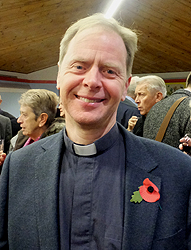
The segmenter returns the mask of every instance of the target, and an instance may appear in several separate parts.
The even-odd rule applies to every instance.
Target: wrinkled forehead
[[[136,85],[135,93],[137,93],[141,91],[149,91],[149,85],[147,81],[141,81],[143,82],[139,82],[137,86]]]
[[[20,107],[20,114],[21,112],[28,113],[32,113],[30,112],[34,113],[33,110],[29,105],[21,104]]]

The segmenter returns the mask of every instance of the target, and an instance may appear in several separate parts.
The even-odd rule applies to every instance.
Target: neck
[[[186,89],[185,87],[186,90],[191,91],[191,86],[188,85]]]
[[[88,145],[94,142],[108,133],[115,123],[109,126],[109,125],[105,127],[91,127],[90,125],[86,126],[79,125],[73,126],[68,122],[66,120],[66,129],[68,137],[74,142],[78,144],[87,145]]]
[[[39,127],[34,131],[33,132],[31,135],[28,136],[32,138],[31,139],[35,140],[34,141],[45,132],[46,128],[47,127],[42,126],[44,127],[39,128]]]

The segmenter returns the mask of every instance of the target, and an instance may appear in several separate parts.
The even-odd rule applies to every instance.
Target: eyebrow
[[[116,64],[112,63],[104,63],[103,66],[109,68],[113,68],[117,70],[118,72],[122,72],[122,68]]]
[[[70,64],[72,64],[76,62],[80,62],[84,63],[88,62],[88,60],[82,57],[78,57],[73,59],[70,61]]]
[[[112,68],[116,70],[118,72],[116,73],[122,74],[120,73],[126,72],[126,67],[123,72],[122,66],[121,68],[117,63],[107,62],[103,63],[105,62],[100,62],[98,65],[99,67],[99,64],[103,67],[110,68]],[[71,65],[75,63],[76,62],[78,62],[86,64],[91,64],[94,60],[95,59],[89,60],[91,59],[87,59],[81,56],[79,57],[75,57],[71,60],[69,64]]]

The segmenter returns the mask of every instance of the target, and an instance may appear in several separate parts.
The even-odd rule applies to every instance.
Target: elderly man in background
[[[128,123],[129,119],[133,116],[135,116],[139,117],[140,115],[140,113],[134,100],[135,98],[135,90],[138,83],[139,77],[135,76],[131,78],[130,79],[130,85],[128,86],[127,93],[125,99],[125,100],[120,102],[118,107],[116,120],[126,128],[128,127]]]
[[[169,96],[160,102],[153,106],[146,118],[143,131],[143,136],[151,139],[155,139],[163,120],[171,106],[175,103],[175,101],[182,97],[186,97],[178,106],[174,112],[171,118],[163,138],[162,142],[174,147],[179,148],[180,140],[182,138],[187,134],[191,132],[190,109],[189,104],[191,100],[191,72],[186,79],[186,88],[177,90]]]
[[[128,123],[128,131],[133,131],[133,133],[139,136],[143,136],[143,128],[146,117],[150,110],[156,103],[160,101],[165,97],[167,92],[165,83],[163,79],[161,77],[153,75],[148,75],[150,76],[145,76],[140,78],[137,86],[135,90],[135,96],[136,94],[135,102],[136,102],[138,106],[138,110],[140,111],[141,117],[139,118],[136,116],[132,116]]]
[[[128,131],[116,121],[117,109],[120,101],[125,99],[129,78],[131,74],[134,55],[137,47],[137,37],[134,32],[122,26],[112,18],[106,19],[103,14],[96,14],[80,20],[72,25],[66,32],[61,42],[57,86],[60,91],[61,100],[64,106],[66,127],[62,131],[32,144],[8,155],[3,167],[0,183],[0,249],[19,250],[43,249],[52,250],[68,250],[72,249],[85,250],[113,250],[158,250],[191,249],[190,229],[191,225],[190,203],[191,177],[191,158],[177,150],[164,144],[136,136]]]
[[[139,81],[140,78],[137,76],[133,76],[131,79],[130,84],[127,90],[127,93],[126,98],[124,102],[127,100],[130,100],[136,107],[138,106],[136,102],[135,101],[136,96],[135,94],[135,90]]]

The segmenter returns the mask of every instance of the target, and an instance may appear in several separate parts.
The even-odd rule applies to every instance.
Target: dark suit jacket
[[[4,152],[7,153],[9,149],[10,143],[10,139],[12,138],[12,134],[11,125],[10,119],[4,116],[0,115],[0,139],[4,139],[5,140],[4,143]]]
[[[117,116],[116,118],[118,122],[126,128],[128,127],[128,123],[129,119],[133,116],[140,116],[140,113],[138,109],[130,100],[126,99],[125,100],[125,101],[119,103],[118,109],[117,112]]]
[[[136,124],[135,123],[135,128],[134,126],[133,132],[135,135],[143,137],[143,130],[144,124],[146,117],[145,116],[141,116],[141,118],[140,116]]]
[[[12,132],[12,137],[16,135],[17,133],[21,128],[19,123],[17,123],[17,118],[12,115],[9,113],[0,109],[0,114],[4,116],[9,118],[11,122]]]
[[[126,162],[125,166],[126,170],[124,197],[124,222],[123,243],[122,250],[180,250],[191,249],[190,231],[191,215],[190,205],[191,205],[190,193],[191,187],[191,158],[173,147],[151,140],[133,135],[120,125],[118,125],[123,136],[126,154]],[[59,250],[59,229],[58,198],[59,176],[60,164],[64,147],[63,130],[57,134],[38,141],[26,147],[9,154],[6,159],[4,164],[0,182],[0,250],[8,249],[7,243],[9,245],[9,250],[36,250],[40,249]],[[159,189],[161,199],[154,203],[150,203],[143,200],[141,203],[130,203],[131,195],[142,185],[145,178],[149,178]]]

